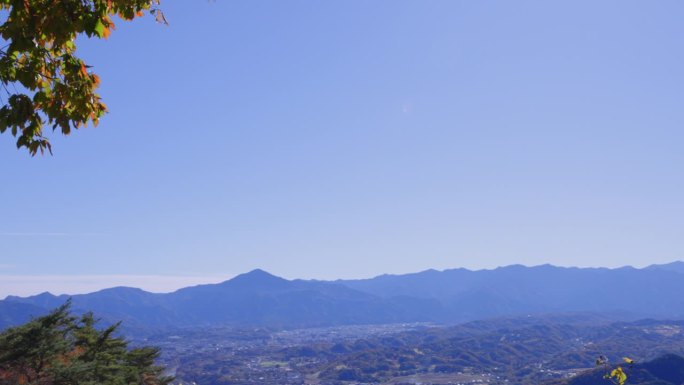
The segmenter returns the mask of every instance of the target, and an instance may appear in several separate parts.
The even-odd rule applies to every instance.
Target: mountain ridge
[[[26,318],[27,309],[47,311],[71,299],[75,310],[95,312],[106,320],[123,320],[125,325],[141,330],[206,325],[258,326],[282,328],[403,322],[431,322],[448,324],[489,317],[581,311],[606,312],[629,318],[684,318],[684,281],[679,270],[684,261],[638,269],[631,267],[609,268],[579,268],[544,265],[533,266],[511,265],[494,269],[474,270],[459,268],[440,271],[432,269],[401,275],[382,275],[369,279],[324,281],[281,278],[258,268],[219,283],[190,286],[168,293],[153,293],[130,287],[113,287],[86,294],[56,296],[46,292],[30,297],[7,296],[0,304],[23,304],[21,310],[15,305],[0,318],[0,328],[17,324]]]

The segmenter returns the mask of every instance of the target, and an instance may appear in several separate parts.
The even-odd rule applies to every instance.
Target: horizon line
[[[256,268],[244,273],[237,274],[209,275],[196,274],[191,275],[155,274],[5,274],[0,274],[0,298],[16,297],[24,298],[47,293],[53,296],[90,294],[104,290],[116,288],[132,288],[158,294],[168,294],[183,288],[208,284],[219,284],[233,279],[240,276],[260,271],[272,276],[292,281],[296,280],[330,282],[349,280],[361,280],[372,279],[385,276],[397,276],[417,274],[428,272],[443,272],[455,270],[464,270],[472,272],[489,271],[514,267],[534,268],[549,267],[568,269],[604,269],[608,270],[629,269],[641,270],[652,267],[684,262],[680,259],[671,262],[658,264],[651,264],[640,267],[629,265],[614,267],[592,266],[562,266],[549,263],[534,265],[514,264],[499,266],[493,268],[471,269],[463,267],[448,268],[440,270],[432,268],[406,273],[386,273],[364,278],[339,278],[333,279],[299,278],[286,277],[269,272],[261,268]],[[24,287],[17,290],[12,288],[15,284]]]

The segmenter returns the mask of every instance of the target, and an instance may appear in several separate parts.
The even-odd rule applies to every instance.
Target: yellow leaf
[[[613,378],[614,377],[617,381],[619,385],[623,385],[626,381],[627,377],[621,367],[618,367],[612,371],[611,374],[611,378]]]

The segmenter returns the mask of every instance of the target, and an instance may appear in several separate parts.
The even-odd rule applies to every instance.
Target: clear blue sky
[[[0,134],[0,279],[0,294],[78,290],[67,284],[87,276],[102,286],[118,282],[152,288],[155,279],[170,285],[226,278],[259,267],[288,278],[344,278],[457,267],[486,268],[515,263],[590,266],[646,265],[684,259],[684,3],[677,1],[460,1],[346,0],[342,1],[164,0],[162,6],[171,26],[156,25],[152,17],[120,23],[108,41],[80,41],[83,55],[103,78],[101,93],[111,111],[96,129],[79,130],[67,138],[52,135],[56,155],[32,158],[14,148],[14,138]]]

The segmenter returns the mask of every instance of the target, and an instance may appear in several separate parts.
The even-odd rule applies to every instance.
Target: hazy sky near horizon
[[[257,267],[288,278],[349,278],[457,267],[484,268],[517,263],[574,266],[640,266],[683,259],[684,197],[684,3],[677,1],[530,1],[374,0],[315,1],[249,0],[183,1],[163,0],[162,7],[171,26],[156,25],[152,17],[120,23],[108,41],[81,41],[81,54],[103,79],[101,94],[110,111],[98,127],[77,131],[67,138],[51,134],[55,155],[33,158],[15,148],[12,136],[0,134],[0,295],[74,291],[78,282],[103,287],[119,284],[161,289],[228,278]]]

